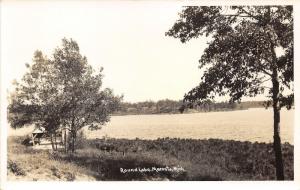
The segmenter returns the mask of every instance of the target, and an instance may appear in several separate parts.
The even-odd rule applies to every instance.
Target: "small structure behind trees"
[[[69,134],[68,130],[64,127],[60,127],[59,129],[55,131],[55,134],[51,134],[42,127],[36,126],[30,135],[30,136],[28,140],[25,140],[29,142],[25,144],[28,145],[33,145],[31,146],[39,145],[46,146],[50,144],[51,144],[53,150],[57,150],[59,146],[60,148],[64,147],[66,151],[67,150]]]
[[[33,145],[37,144],[41,144],[41,138],[46,138],[47,135],[48,137],[47,133],[46,133],[44,128],[35,128],[31,135],[31,144]]]
[[[71,140],[67,143],[67,138],[64,137],[65,151],[69,150],[67,145],[70,144],[70,150],[74,153],[78,131],[85,126],[92,130],[100,129],[110,118],[110,114],[118,108],[122,97],[114,95],[111,89],[102,89],[102,74],[103,68],[96,72],[87,62],[87,58],[81,55],[78,44],[73,40],[64,38],[62,41],[62,46],[55,49],[51,60],[40,51],[35,51],[32,65],[26,64],[28,70],[20,82],[15,82],[15,90],[10,97],[10,103],[8,109],[8,119],[12,128],[20,128],[27,124],[36,124],[44,129],[50,137],[53,150],[57,150],[57,137],[58,131],[62,131],[65,135],[68,133]]]

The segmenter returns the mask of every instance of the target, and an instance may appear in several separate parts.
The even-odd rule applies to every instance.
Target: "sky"
[[[135,102],[150,100],[156,101],[165,98],[176,100],[182,99],[184,94],[199,84],[202,72],[198,67],[198,61],[207,45],[208,40],[204,37],[192,40],[187,43],[183,44],[177,39],[164,35],[178,18],[178,13],[183,9],[178,3],[162,2],[123,2],[91,1],[85,2],[27,1],[23,3],[4,2],[2,6],[1,15],[2,74],[9,92],[12,88],[11,83],[13,79],[20,80],[26,70],[25,63],[32,63],[33,52],[38,49],[50,57],[56,47],[61,45],[61,38],[71,38],[78,42],[81,53],[87,57],[88,61],[95,69],[104,67],[104,74],[103,85],[113,89],[115,94],[124,96],[124,101]]]

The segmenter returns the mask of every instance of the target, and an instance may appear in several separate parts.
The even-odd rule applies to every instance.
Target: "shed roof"
[[[37,133],[45,133],[45,128],[41,127],[37,127],[39,128],[35,128],[33,132],[31,132],[36,134]]]

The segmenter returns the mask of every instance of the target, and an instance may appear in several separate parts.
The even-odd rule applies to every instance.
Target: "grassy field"
[[[54,156],[55,155],[52,151],[46,150],[36,150],[31,147],[22,146],[22,142],[26,137],[8,137],[8,161],[7,165],[8,171],[8,180],[36,181],[57,180],[69,181],[78,180],[95,180],[92,173],[85,168],[76,165],[71,163],[63,162],[55,159]]]
[[[255,143],[213,139],[205,140],[179,139],[168,139],[168,138],[153,140],[100,139],[83,141],[75,154],[65,154],[61,152],[53,152],[49,150],[37,150],[21,145],[23,137],[9,137],[8,158],[8,179],[13,180],[117,180],[206,180],[275,180],[275,171],[272,144],[260,143]],[[283,145],[283,151],[286,179],[293,180],[293,146],[287,143]],[[182,169],[169,171],[163,169],[176,167]],[[130,169],[130,172],[124,173],[125,169]],[[138,168],[138,172],[131,171]],[[154,168],[160,168],[160,171],[155,170]],[[119,169],[123,168],[123,173]]]

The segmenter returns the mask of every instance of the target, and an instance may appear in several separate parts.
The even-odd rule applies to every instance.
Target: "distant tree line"
[[[177,101],[175,100],[164,99],[166,100],[152,101],[146,101],[134,103],[122,102],[118,110],[114,112],[114,115],[118,115],[141,114],[174,114],[184,112],[184,113],[199,112],[223,111],[241,110],[244,109],[253,108],[264,107],[264,101],[249,101],[237,103],[223,102],[216,102],[208,100],[207,102],[198,105],[194,105],[192,109],[183,109],[184,105],[185,106],[182,100]]]

